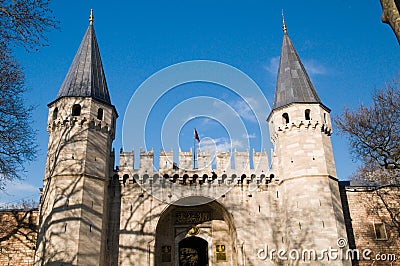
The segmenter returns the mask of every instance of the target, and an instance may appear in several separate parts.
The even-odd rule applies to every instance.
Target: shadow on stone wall
[[[0,265],[33,265],[37,234],[38,211],[36,209],[27,211],[21,210],[8,210],[0,211]]]
[[[83,232],[82,225],[86,226],[94,234],[106,237],[103,224],[94,222],[93,219],[103,220],[103,207],[93,206],[93,202],[82,201],[83,196],[103,199],[104,195],[98,195],[95,186],[88,184],[85,175],[89,174],[97,178],[106,176],[104,189],[107,189],[109,170],[105,167],[97,169],[97,165],[108,165],[110,151],[108,151],[110,135],[114,134],[113,129],[102,121],[95,121],[89,112],[78,116],[69,116],[65,118],[60,117],[52,120],[48,125],[49,139],[48,152],[44,182],[44,186],[41,192],[39,215],[39,225],[36,256],[37,265],[71,265],[76,263],[78,248],[81,255],[90,258],[99,258],[100,254],[96,254],[85,248],[91,246],[89,236],[84,247],[78,247],[77,241],[77,235]],[[58,105],[59,110],[69,110],[71,103],[61,101]],[[98,152],[94,157],[87,153],[89,149]],[[74,103],[83,106],[85,100]],[[96,159],[100,161],[96,164]],[[80,240],[81,244],[85,242]]]

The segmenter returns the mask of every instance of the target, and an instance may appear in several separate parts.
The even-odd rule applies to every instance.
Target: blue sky
[[[396,38],[388,25],[380,23],[381,9],[379,1],[344,0],[324,1],[251,1],[244,2],[220,1],[167,1],[139,3],[135,1],[85,1],[71,0],[67,1],[53,1],[54,16],[61,22],[59,31],[53,31],[48,34],[50,44],[36,52],[28,53],[22,49],[17,49],[15,54],[24,68],[28,90],[26,101],[38,107],[33,114],[34,128],[38,133],[39,154],[37,160],[28,164],[25,180],[10,186],[6,192],[0,192],[0,203],[13,202],[25,198],[37,199],[43,178],[48,135],[46,131],[47,115],[47,104],[54,100],[76,52],[88,25],[89,10],[93,7],[95,16],[95,27],[112,101],[120,115],[117,125],[117,136],[114,146],[117,151],[123,145],[122,133],[124,114],[131,97],[144,81],[157,72],[172,65],[191,60],[208,60],[220,62],[239,70],[255,82],[268,102],[272,105],[282,39],[281,11],[284,7],[289,34],[300,56],[323,103],[332,109],[332,116],[338,116],[345,106],[352,108],[362,102],[368,104],[372,92],[399,73],[400,53]],[[269,148],[268,143],[260,144],[261,133],[266,124],[267,113],[262,117],[263,108],[251,90],[244,100],[232,90],[218,84],[199,82],[178,85],[156,102],[146,123],[146,146],[158,150],[162,141],[161,132],[171,110],[172,125],[181,129],[174,137],[174,143],[163,143],[166,149],[179,145],[185,151],[193,145],[193,126],[198,129],[200,137],[212,146],[215,141],[219,150],[227,148],[226,142],[231,134],[235,135],[231,140],[239,150],[248,147],[258,149]],[[345,180],[357,167],[350,156],[347,140],[335,134],[332,139],[339,180]],[[215,115],[228,112],[233,105],[233,116],[243,122],[246,131],[231,132],[229,120],[216,121]],[[198,113],[189,106],[203,106],[212,113],[204,114]],[[253,107],[262,113],[255,114],[249,111],[249,106]],[[131,149],[129,141],[124,144],[126,150]],[[258,114],[264,120],[257,122]],[[187,103],[186,109],[178,109]]]

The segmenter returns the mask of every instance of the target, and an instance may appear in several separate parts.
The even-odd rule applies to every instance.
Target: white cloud
[[[257,122],[256,116],[255,116],[257,104],[257,100],[250,98],[246,98],[245,101],[241,100],[240,100],[230,103],[231,107],[245,120],[249,121],[250,122]]]
[[[226,138],[218,138],[214,139],[208,138],[206,138],[200,141],[200,151],[204,152],[208,152],[212,154],[213,156],[215,153],[215,151],[222,152],[226,152],[231,150],[232,149],[240,149],[244,147],[244,143],[240,140],[232,140],[231,142]]]
[[[235,113],[241,117],[241,118],[250,122],[256,122],[257,120],[255,115],[256,111],[256,107],[258,107],[258,103],[256,99],[250,98],[245,98],[244,100],[240,99],[241,100],[232,101],[225,103],[227,104],[233,109]],[[222,101],[213,101],[213,106],[218,114],[219,117],[228,117],[232,115],[232,113],[224,111],[225,106],[220,102]]]
[[[265,68],[269,73],[276,76],[278,72],[280,57],[281,56],[275,56],[277,57],[272,57],[269,61],[268,65]]]
[[[244,134],[241,136],[245,139],[253,139],[257,138],[257,135],[255,134]]]
[[[244,98],[244,100],[249,104],[252,109],[257,109],[259,106],[259,101],[257,99],[250,97]]]
[[[327,70],[324,66],[315,60],[313,59],[307,59],[302,61],[308,74],[311,75],[323,75],[327,74],[328,71]]]
[[[5,190],[0,191],[0,205],[5,205],[10,204],[17,203],[23,200],[32,200],[30,199],[38,200],[39,191],[38,187],[36,187],[30,184],[21,181],[18,181],[14,182],[7,182],[5,185]]]
[[[189,114],[187,115],[182,118],[182,122],[186,122],[193,119],[194,117],[195,119],[195,116],[191,114]]]
[[[213,120],[209,118],[203,118],[201,122],[201,125],[207,125],[211,123],[212,121],[213,123]]]
[[[328,72],[327,68],[317,61],[318,60],[312,59],[306,59],[302,60],[302,62],[305,67],[308,74],[311,75],[324,75]],[[275,56],[277,57],[272,57],[269,61],[269,62],[265,67],[266,70],[271,74],[275,76],[277,75],[279,66],[280,58],[280,56]]]

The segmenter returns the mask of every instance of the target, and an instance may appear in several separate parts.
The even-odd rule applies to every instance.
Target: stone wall
[[[275,265],[280,264],[269,258],[263,259],[258,257],[258,250],[266,247],[270,250],[279,248],[302,250],[311,248],[317,250],[331,246],[335,248],[338,237],[346,238],[343,217],[336,216],[341,212],[339,193],[336,181],[323,176],[280,181],[275,178],[267,182],[257,182],[257,176],[252,180],[241,180],[240,176],[233,180],[234,186],[216,200],[197,206],[181,203],[185,207],[170,205],[149,194],[151,186],[145,191],[138,183],[144,184],[144,178],[120,180],[120,216],[109,219],[114,220],[120,219],[118,265],[173,265],[174,259],[178,257],[179,242],[192,236],[191,225],[196,227],[199,231],[196,235],[208,242],[209,259],[215,265]],[[178,213],[182,211],[193,212],[198,218],[204,213],[210,213],[210,219],[189,224],[177,222]],[[215,188],[223,184],[219,175],[216,180],[209,180],[204,183],[195,183],[183,185],[188,190],[200,191]],[[226,260],[218,262],[216,251],[222,245],[226,251]],[[325,259],[318,265],[349,265],[349,261],[329,261]],[[175,191],[167,184],[159,195],[172,195]],[[163,261],[162,255],[165,248],[172,259]],[[310,261],[295,261],[299,265],[309,265]],[[199,198],[191,197],[195,200],[203,200]]]
[[[13,210],[9,211],[0,211],[0,265],[22,265],[26,266],[33,265],[37,234],[38,214],[37,210],[26,211]]]
[[[341,197],[349,244],[350,249],[357,249],[360,253],[360,261],[354,261],[354,265],[398,265],[400,257],[400,246],[399,225],[390,215],[399,215],[400,205],[399,199],[400,193],[400,187],[390,187],[378,189],[369,187],[357,187],[341,182]],[[226,245],[228,254],[238,252],[235,256],[242,261],[234,261],[240,266],[244,259],[247,263],[260,264],[254,250],[261,248],[267,242],[270,246],[277,245],[282,237],[286,227],[276,228],[285,218],[279,215],[279,209],[286,205],[282,200],[280,187],[274,182],[266,186],[262,186],[257,193],[248,193],[248,185],[237,186],[224,196],[218,200],[218,206],[224,206],[233,216],[214,220],[220,223],[219,227],[226,227],[233,237],[219,242],[226,244],[232,241],[235,245]],[[157,247],[155,242],[158,220],[166,209],[166,205],[156,205],[157,201],[141,191],[139,186],[128,181],[125,185],[116,180],[116,184],[112,185],[111,192],[116,192],[115,199],[115,204],[111,204],[110,213],[111,222],[108,230],[109,255],[106,264],[111,265],[116,262],[120,265],[128,264],[139,259],[127,250],[138,252],[147,263],[148,251],[157,253]],[[38,210],[28,211],[10,210],[0,212],[0,265],[33,265],[37,234]],[[370,260],[362,260],[362,252],[367,249],[371,250]],[[384,224],[384,230],[378,237],[376,225]],[[148,236],[147,242],[140,243],[139,238]],[[128,240],[134,231],[138,234],[132,239]],[[132,223],[135,217],[139,218],[136,225]],[[231,263],[233,258],[229,256],[227,264]],[[121,207],[121,190],[121,184],[123,194]],[[154,264],[154,256],[149,261]],[[321,229],[315,228],[314,234]],[[214,203],[211,207],[217,210]],[[121,222],[118,216],[121,211]],[[374,257],[379,254],[380,260]],[[146,216],[154,219],[146,220]],[[293,213],[288,216],[295,218]],[[213,244],[212,249],[219,243]],[[128,228],[131,224],[135,228]],[[395,254],[397,261],[393,261]],[[132,202],[135,208],[131,209]],[[199,228],[207,233],[201,226]],[[242,244],[243,239],[248,240]],[[150,216],[145,214],[151,212]]]
[[[348,212],[344,211],[346,221],[352,221],[346,224],[348,233],[354,235],[349,238],[350,243],[350,248],[356,248],[360,253],[360,259],[355,265],[392,265],[400,265],[400,201],[400,187],[391,187],[381,188],[367,187],[341,186],[343,206],[348,206]],[[366,249],[372,250],[368,256],[370,260],[363,259],[362,254]]]

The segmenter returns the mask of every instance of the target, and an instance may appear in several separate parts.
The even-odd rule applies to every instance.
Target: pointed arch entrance
[[[236,232],[231,214],[226,211],[225,207],[215,200],[205,204],[194,206],[185,206],[169,205],[161,214],[157,224],[155,241],[154,260],[155,265],[193,266],[232,265],[237,265]]]

